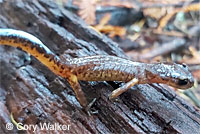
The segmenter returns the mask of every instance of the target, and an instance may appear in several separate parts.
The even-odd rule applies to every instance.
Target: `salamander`
[[[28,53],[32,55],[36,58],[53,72],[57,75],[67,79],[72,88],[75,93],[76,97],[80,104],[83,108],[87,108],[88,104],[85,96],[79,84],[78,80],[89,81],[121,81],[127,83],[112,92],[109,98],[113,99],[117,97],[128,89],[136,84],[142,84],[161,83],[166,84],[173,87],[181,89],[187,89],[193,86],[194,82],[193,77],[188,68],[186,64],[166,63],[146,63],[136,62],[126,59],[114,56],[104,55],[100,55],[90,56],[78,58],[72,58],[68,59],[64,62],[56,55],[43,44],[39,39],[32,35],[26,32],[18,30],[10,29],[0,29],[0,45],[6,45],[20,48]]]

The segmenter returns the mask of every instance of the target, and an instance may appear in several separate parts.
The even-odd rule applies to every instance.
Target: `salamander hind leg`
[[[76,97],[80,104],[84,109],[87,109],[88,104],[85,96],[84,93],[81,88],[76,75],[71,74],[67,79],[68,79],[68,81],[70,84],[72,88],[75,93]]]
[[[118,97],[120,95],[125,92],[130,88],[136,84],[138,83],[138,79],[136,78],[133,79],[121,87],[120,87],[112,92],[110,96],[109,95],[109,99],[114,99]]]

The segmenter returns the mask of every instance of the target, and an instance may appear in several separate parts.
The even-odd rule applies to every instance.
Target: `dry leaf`
[[[168,14],[160,20],[160,21],[159,25],[157,29],[158,31],[162,31],[162,30],[166,25],[171,18],[178,12],[183,12],[196,11],[200,10],[200,3],[195,3],[193,4],[192,4],[185,6],[184,7],[175,9],[174,11]]]
[[[97,0],[81,0],[81,1],[78,5],[80,9],[79,13],[78,13],[82,19],[84,19],[87,24],[91,25],[95,24],[96,18],[95,11],[96,13],[96,4]]]
[[[125,35],[126,33],[126,29],[122,27],[118,26],[106,25],[110,19],[111,17],[111,15],[109,14],[105,14],[107,15],[103,15],[105,16],[101,18],[103,19],[101,19],[99,24],[93,27],[98,31],[106,34],[109,34],[109,38],[110,36],[111,38],[115,36],[119,36],[121,37]]]
[[[138,6],[134,3],[132,2],[134,1],[129,1],[125,0],[127,1],[117,0],[111,0],[109,1],[105,0],[107,1],[103,1],[99,4],[102,6],[109,6],[118,7],[133,8],[138,8]]]
[[[162,5],[167,4],[176,4],[184,2],[191,2],[191,0],[138,0],[142,3],[144,4],[142,5],[150,5],[148,6],[158,4],[164,4]]]
[[[200,64],[200,54],[194,47],[190,46],[189,49],[193,57],[191,58],[183,57],[183,60],[180,62],[183,62],[187,64]]]
[[[103,33],[108,34],[109,34],[109,37],[113,38],[111,37],[118,36],[123,37],[126,33],[126,29],[122,27],[109,25],[104,25],[106,26],[100,27],[102,28],[97,30]]]
[[[111,14],[108,13],[104,15],[101,19],[99,25],[103,25],[102,26],[107,24],[109,21],[111,17]]]

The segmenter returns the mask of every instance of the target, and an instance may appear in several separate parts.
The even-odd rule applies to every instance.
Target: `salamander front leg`
[[[130,88],[136,84],[138,83],[138,79],[136,78],[133,79],[121,87],[120,87],[112,92],[110,96],[109,95],[109,99],[114,99],[120,95],[125,92]]]
[[[87,110],[87,108],[88,104],[85,96],[84,93],[81,88],[76,75],[71,74],[70,77],[67,78],[69,83],[70,83],[70,84],[72,88],[75,93],[77,99],[82,107],[86,110]]]
[[[83,92],[79,83],[76,75],[71,74],[70,77],[67,78],[69,83],[70,83],[70,84],[72,88],[75,93],[76,97],[80,104],[90,117],[91,113],[92,114],[98,113],[95,111],[96,112],[91,112],[90,109],[92,105],[93,105],[96,100],[95,98],[91,103],[90,101],[89,105],[84,94],[84,92]]]

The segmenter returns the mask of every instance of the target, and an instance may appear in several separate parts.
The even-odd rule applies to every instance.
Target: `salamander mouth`
[[[178,89],[183,89],[184,90],[190,88],[194,85],[194,82],[192,80],[188,79],[172,79],[168,81],[167,84]]]

